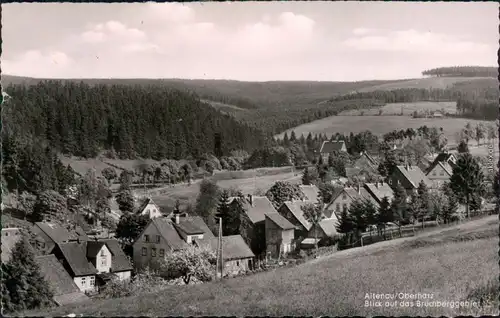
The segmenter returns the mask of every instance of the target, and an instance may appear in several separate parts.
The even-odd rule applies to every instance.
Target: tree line
[[[445,67],[435,68],[423,71],[422,74],[424,76],[449,77],[489,77],[498,78],[498,67],[468,66],[454,66],[452,67]]]
[[[498,99],[494,100],[476,99],[466,99],[458,98],[456,106],[457,114],[463,117],[474,119],[495,120],[499,118],[499,112]]]
[[[197,157],[203,153],[219,152],[226,155],[233,149],[243,149],[250,151],[265,144],[267,138],[260,131],[219,112],[205,104],[200,102],[196,95],[156,86],[90,85],[82,83],[64,82],[51,80],[41,82],[33,86],[11,85],[5,88],[10,97],[4,108],[4,120],[7,124],[5,128],[14,135],[35,136],[46,142],[55,149],[64,153],[84,157],[94,157],[103,150],[108,150],[120,158],[126,159],[135,158],[178,159],[190,156]]]

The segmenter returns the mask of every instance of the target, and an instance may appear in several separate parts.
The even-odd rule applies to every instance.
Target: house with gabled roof
[[[316,204],[317,202],[306,200],[295,200],[291,201],[286,201],[282,204],[278,210],[279,214],[281,215],[291,223],[295,226],[295,231],[294,236],[295,240],[300,240],[306,237],[311,227],[311,225],[304,216],[304,213],[302,209],[306,204]]]
[[[290,252],[294,250],[295,246],[294,237],[295,226],[285,218],[277,212],[275,213],[270,213],[265,215],[265,226],[266,248],[266,254],[275,259],[281,255],[285,255]]]
[[[232,276],[249,270],[253,270],[254,266],[253,262],[255,257],[255,255],[246,243],[241,235],[222,236],[222,250],[223,272],[223,276]],[[214,251],[218,250],[219,239],[215,237],[207,240],[208,246]],[[206,244],[204,242],[199,244]]]
[[[64,267],[52,253],[47,255],[39,256],[35,258],[36,263],[39,265],[40,271],[44,278],[50,286],[53,293],[53,299],[56,304],[60,306],[77,303],[89,300],[91,299],[81,291]]]
[[[20,228],[1,228],[1,263],[7,263],[10,259],[15,246],[22,238],[22,234]]]
[[[270,200],[265,196],[257,196],[249,194],[245,197],[241,198],[237,198],[232,201],[231,205],[235,206],[236,205],[244,211],[244,213],[241,217],[246,219],[245,222],[241,222],[243,228],[241,229],[247,233],[246,235],[250,240],[249,244],[254,254],[259,255],[265,252],[266,248],[265,231],[265,216],[268,214],[277,212]]]
[[[319,188],[315,185],[299,185],[300,188],[302,192],[303,192],[307,199],[308,200],[315,202],[318,200],[319,194]]]
[[[359,155],[359,157],[354,161],[353,166],[362,169],[374,169],[376,170],[378,166],[378,162],[370,155],[365,151],[362,151]]]
[[[428,188],[432,188],[433,184],[418,166],[413,166],[408,164],[406,165],[401,165],[396,167],[393,172],[388,178],[388,183],[394,190],[398,185],[402,185],[406,191],[408,196],[417,191],[420,182],[424,182]]]
[[[154,202],[152,198],[148,197],[146,198],[145,198],[141,205],[136,209],[136,213],[142,215],[147,215],[151,218],[155,218],[163,216],[162,215],[161,211],[158,205]]]
[[[312,225],[309,231],[306,239],[301,242],[301,246],[307,248],[315,245],[316,239],[318,243],[320,243],[329,238],[333,238],[337,235],[337,231],[336,227],[339,222],[335,213],[332,213],[329,218],[326,218],[320,221],[318,225]]]
[[[205,240],[213,238],[213,234],[201,217],[188,215],[183,217],[176,213],[172,218],[163,217],[151,219],[151,220],[133,244],[133,255],[134,265],[138,268],[150,267],[151,268],[158,268],[160,260],[168,253],[188,247],[190,245],[195,245]]]
[[[431,164],[427,170],[426,175],[428,179],[432,182],[432,186],[434,189],[438,189],[442,187],[445,183],[449,181],[453,173],[453,168],[456,164],[457,158],[453,154],[449,153],[440,153],[434,160]]]
[[[330,218],[334,215],[340,215],[344,210],[348,211],[352,203],[357,200],[368,200],[378,207],[378,203],[376,201],[365,188],[359,185],[354,186],[356,187],[346,187],[337,189],[332,196],[332,199],[328,209],[325,211],[331,211]]]
[[[69,225],[65,227],[59,223],[53,222],[36,222],[33,227],[33,231],[36,236],[36,241],[32,243],[33,247],[40,251],[44,254],[50,253],[57,243],[61,243],[79,240],[84,241],[90,240],[89,239],[85,232],[81,227],[77,226],[71,226]]]
[[[329,154],[337,151],[342,152],[347,152],[347,148],[344,140],[335,140],[333,141],[324,141],[321,146],[319,150],[319,152],[322,157],[324,162],[327,162]]]

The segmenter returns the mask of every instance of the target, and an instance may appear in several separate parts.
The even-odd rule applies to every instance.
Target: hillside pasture
[[[413,118],[409,116],[333,116],[307,123],[285,131],[290,135],[291,131],[295,131],[296,136],[302,135],[307,136],[309,132],[313,134],[325,134],[329,137],[337,132],[345,134],[349,134],[350,132],[357,133],[368,130],[377,135],[381,135],[396,130],[411,128],[416,129],[421,126],[426,125],[429,127],[442,127],[449,143],[456,143],[456,136],[465,126],[469,121],[473,126],[480,122],[490,125],[493,122],[459,118]],[[276,137],[283,138],[283,132]]]
[[[392,116],[401,114],[401,111],[405,115],[412,115],[416,111],[421,114],[427,111],[431,112],[438,111],[442,111],[444,115],[444,113],[456,114],[456,102],[425,102],[405,103],[390,103],[378,108],[355,110],[349,110],[341,112],[339,115],[346,116],[357,116],[361,115],[366,116],[373,116],[378,115],[380,110],[383,111],[381,115],[386,116]]]
[[[160,162],[152,159],[136,160],[125,160],[113,159],[109,159],[105,158],[107,159],[102,159],[103,162],[118,169],[130,171],[134,172],[136,168],[139,164],[143,162],[147,163],[151,165],[156,164],[160,165]]]
[[[412,88],[421,89],[444,89],[449,88],[455,84],[463,82],[472,82],[478,80],[484,80],[490,78],[476,77],[427,77],[425,78],[414,79],[408,80],[401,80],[397,82],[378,84],[380,85],[374,85],[358,89],[355,91],[362,92],[369,92],[381,90],[386,91],[400,89],[408,89]]]
[[[82,159],[74,157],[59,156],[61,162],[65,165],[70,165],[72,169],[80,175],[85,175],[89,169],[95,169],[97,176],[101,175],[103,169],[108,168],[114,168],[118,175],[121,171],[98,159],[94,159],[90,158]]]
[[[92,301],[84,304],[64,306],[43,312],[37,311],[23,313],[24,316],[60,316],[72,313],[88,316],[152,316],[165,315],[188,316],[349,316],[421,316],[498,315],[498,216],[494,215],[455,226],[439,229],[413,237],[386,241],[367,246],[342,251],[310,261],[292,268],[282,268],[258,274],[199,285],[171,286],[160,292],[124,298]],[[400,305],[399,293],[432,295],[432,299],[422,300],[422,302],[437,301],[479,301],[480,296],[487,301],[482,308],[422,306],[417,306],[415,299],[413,307]],[[382,301],[381,306],[366,306],[366,293],[393,294],[398,304],[393,306]],[[462,236],[462,241],[456,238]]]

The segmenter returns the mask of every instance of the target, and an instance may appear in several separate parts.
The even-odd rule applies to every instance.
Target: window
[[[239,261],[236,261],[236,265],[239,266]]]
[[[343,204],[343,211],[347,212],[348,208],[347,204]]]
[[[165,254],[165,250],[163,249],[159,249],[159,255],[160,257],[164,257]]]
[[[145,235],[144,237],[144,241],[147,242],[151,241],[149,239],[149,235]]]
[[[340,204],[341,203],[337,203],[336,206],[336,211],[341,211]]]
[[[86,277],[82,277],[81,279],[81,283],[83,286],[86,285]]]
[[[106,256],[106,254],[104,249],[102,249],[100,255],[102,256]]]
[[[436,176],[436,172],[434,170],[432,174],[434,176]]]
[[[10,234],[6,231],[4,235],[4,236],[8,236]]]
[[[148,214],[150,214],[150,209],[147,209],[146,212]]]
[[[342,200],[346,200],[347,198],[346,194],[344,193],[342,196]]]
[[[152,248],[151,251],[152,257],[156,257],[156,248]]]
[[[105,258],[101,260],[101,266],[107,266],[107,261]]]
[[[95,278],[96,277],[92,276],[90,278],[90,286],[95,286]]]
[[[444,171],[440,171],[439,175],[442,176],[444,176]]]
[[[147,256],[147,249],[148,248],[144,247],[142,249],[142,256]]]
[[[153,213],[156,213],[158,211],[155,209],[153,209]]]
[[[156,235],[156,243],[160,243],[160,235]]]

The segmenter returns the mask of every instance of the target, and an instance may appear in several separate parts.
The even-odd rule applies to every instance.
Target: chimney
[[[247,198],[248,196],[248,201],[251,206],[253,206],[253,195],[252,194],[248,194]]]
[[[95,235],[94,239],[97,243],[98,240],[97,235],[96,237]]]
[[[175,224],[179,224],[180,220],[180,218],[179,214],[175,214]]]
[[[379,184],[378,180],[375,184],[375,185],[378,190],[379,186]]]

